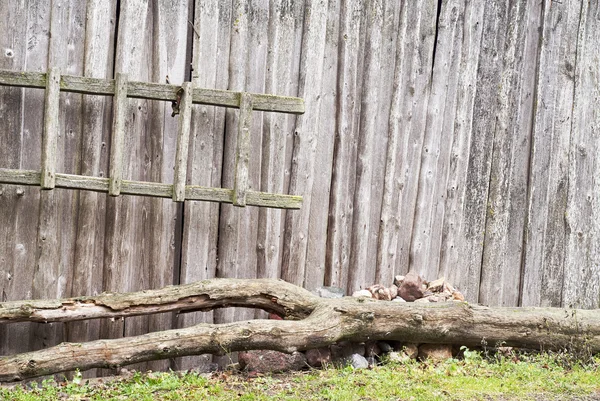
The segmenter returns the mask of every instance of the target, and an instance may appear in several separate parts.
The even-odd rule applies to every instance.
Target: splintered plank
[[[180,117],[177,140],[173,195],[173,200],[177,202],[183,202],[185,199],[185,190],[188,155],[188,150],[190,131],[191,114],[192,110],[192,82],[184,82],[182,88],[182,92],[179,105],[180,111]]]
[[[60,78],[60,70],[56,67],[51,67],[48,72],[46,82],[44,122],[42,141],[41,170],[42,171],[40,184],[43,189],[53,189],[55,185],[56,164],[57,150],[57,142],[59,126],[59,110]]]
[[[105,95],[115,95],[115,81],[95,78],[63,75],[60,91],[88,94]],[[293,114],[304,114],[304,100],[300,98],[257,93],[252,93],[254,110],[288,113]],[[180,86],[176,85],[131,81],[128,90],[128,97],[146,99],[170,101],[175,101]],[[228,107],[233,108],[239,108],[239,98],[240,92],[212,89],[196,88],[193,92],[193,103]],[[34,88],[46,88],[46,73],[20,72],[0,70],[0,86],[14,86]]]
[[[108,193],[112,196],[116,196],[120,195],[123,170],[123,163],[126,115],[127,111],[127,93],[128,89],[127,74],[123,73],[117,73],[115,83],[115,94],[113,100],[113,125],[111,143],[110,156],[109,189]]]
[[[240,109],[238,123],[238,137],[236,151],[235,171],[234,192],[233,205],[244,207],[246,204],[246,193],[248,189],[248,169],[250,145],[250,129],[252,118],[252,98],[250,94],[243,92],[240,96]]]

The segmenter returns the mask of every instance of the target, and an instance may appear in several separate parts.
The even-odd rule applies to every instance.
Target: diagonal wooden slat
[[[115,81],[103,79],[63,75],[61,79],[60,90],[66,92],[102,95],[115,95]],[[265,94],[252,93],[253,109],[259,111],[266,111],[296,114],[303,114],[305,110],[303,98],[280,96]],[[177,100],[177,93],[181,86],[174,85],[131,81],[128,84],[128,97],[158,100],[173,101]],[[240,92],[213,89],[195,88],[193,92],[193,103],[228,107],[233,108],[239,108]],[[46,88],[46,73],[41,73],[0,70],[0,86],[13,86],[33,88]]]

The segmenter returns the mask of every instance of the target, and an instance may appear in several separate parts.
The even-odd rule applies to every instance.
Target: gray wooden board
[[[463,32],[462,25],[465,15],[463,1],[449,1],[443,3],[438,23],[438,41],[436,47],[431,93],[429,98],[419,181],[419,186],[415,211],[414,229],[412,234],[411,253],[412,267],[420,272],[428,280],[438,278],[443,223],[445,216],[445,202],[447,194],[451,196],[453,192],[447,192],[448,173],[454,136],[445,134],[452,131],[456,114],[457,94],[459,76],[464,72],[460,70]]]
[[[315,161],[314,180],[311,197],[311,205],[307,243],[304,287],[311,290],[324,285],[326,237],[330,195],[335,125],[335,112],[337,89],[337,73],[339,30],[340,0],[329,0],[328,4],[324,54],[320,112],[316,139],[318,143],[315,152]]]
[[[102,282],[104,239],[105,196],[94,192],[80,191],[77,207],[79,211],[76,226],[76,238],[74,246],[73,273],[69,292],[71,296],[96,295],[102,292]],[[79,174],[93,176],[105,176],[108,166],[108,148],[102,144],[109,143],[111,120],[111,99],[96,96],[84,95],[82,101],[82,120]],[[86,9],[85,44],[82,76],[108,79],[112,73],[116,1],[105,2],[88,2]],[[65,328],[67,340],[72,342],[91,341],[99,338],[100,320],[68,323]],[[84,374],[91,376],[95,374],[94,370]]]
[[[485,4],[459,1],[456,5],[459,14],[456,31],[461,33],[452,39],[461,44],[460,50],[457,54],[459,66],[456,72],[458,76],[454,116],[449,116],[451,131],[449,147],[451,146],[444,206],[444,219],[442,223],[442,234],[440,250],[439,275],[444,276],[464,293],[469,301],[477,301],[480,275],[480,262],[465,260],[464,248],[467,242],[463,235],[467,228],[464,220],[467,191],[467,177],[469,166],[469,149],[472,139],[473,109],[476,101],[477,79],[479,60]]]
[[[227,89],[228,71],[223,66],[227,64],[229,57],[231,20],[232,14],[231,4],[215,0],[211,2],[196,0],[194,25],[199,34],[194,33],[192,65],[194,72],[193,81],[195,86],[219,89]],[[180,282],[183,284],[216,277],[217,245],[220,205],[213,203],[191,202],[186,201],[184,207],[183,233]],[[188,168],[188,183],[209,186],[220,186],[223,154],[223,139],[226,109],[203,105],[193,107],[190,149]],[[197,323],[213,323],[213,311],[186,314],[177,316],[178,327],[188,327]],[[186,369],[200,366],[212,360],[211,356],[203,357],[185,357],[175,361],[175,368]]]
[[[217,277],[245,277],[253,268],[252,255],[248,253],[248,244],[255,244],[255,240],[247,223],[251,210],[247,208],[238,208],[222,204],[220,213],[219,228]],[[228,89],[238,91],[249,90],[247,79],[248,65],[251,61],[248,55],[252,47],[249,45],[252,28],[260,29],[252,21],[263,11],[248,0],[233,1],[232,10]],[[222,177],[222,186],[232,188],[234,184],[235,151],[237,143],[238,112],[231,110],[226,110],[225,122]],[[215,323],[221,323],[242,320],[246,317],[250,317],[248,312],[241,309],[230,309],[214,311]],[[254,173],[249,173],[249,186],[257,185]],[[250,145],[253,152],[256,141],[253,137]],[[256,164],[252,162],[249,168],[254,169]],[[258,120],[258,116],[254,115],[254,121]]]
[[[352,201],[351,195],[354,189],[354,176],[356,156],[356,143],[358,131],[354,116],[358,114],[360,103],[356,101],[359,97],[362,72],[360,68],[359,58],[360,38],[364,35],[362,1],[349,1],[340,3],[340,21],[338,47],[338,70],[335,118],[336,122],[334,136],[331,187],[327,229],[324,284],[346,288],[348,281],[348,269],[350,257],[350,234],[352,219]]]
[[[600,73],[600,44],[598,40],[600,29],[600,8],[598,2],[582,2],[577,39],[576,58],[574,70],[566,72],[572,74],[575,82],[568,169],[569,173],[567,204],[565,216],[567,228],[562,300],[565,307],[600,308],[600,231],[600,155],[600,86],[598,78]]]
[[[381,1],[373,0],[368,5],[366,12],[365,29],[367,30],[365,47],[363,88],[361,100],[359,133],[357,145],[356,180],[354,195],[350,258],[347,289],[352,292],[372,283],[375,270],[368,253],[370,229],[372,182],[374,159],[374,143],[379,103],[379,91],[378,82],[380,71],[380,56],[382,43],[382,28],[384,16],[384,5]]]
[[[540,35],[540,21],[541,5],[536,1],[514,3],[505,11],[506,27],[506,36],[502,63],[498,63],[498,74],[501,78],[498,94],[498,101],[487,206],[487,214],[479,301],[487,305],[502,306],[516,305],[519,301],[524,224],[525,220],[531,132],[535,83],[530,77],[535,76]]]
[[[268,32],[269,40],[265,74],[265,92],[270,93],[281,93],[292,94],[293,84],[298,78],[294,71],[293,65],[299,61],[300,48],[295,41],[296,30],[301,29],[303,14],[303,2],[296,2],[274,1],[270,3]],[[286,193],[285,181],[287,142],[287,138],[292,135],[293,125],[290,116],[272,113],[265,113],[262,133],[261,168],[260,191]],[[258,215],[257,250],[257,277],[264,278],[278,278],[281,270],[281,253],[284,211],[261,208]]]
[[[306,270],[306,255],[309,230],[310,211],[312,206],[311,199],[311,193],[313,189],[315,166],[315,156],[318,139],[319,117],[321,101],[321,94],[325,45],[324,37],[326,33],[328,1],[322,0],[315,0],[306,2],[306,8],[299,76],[299,96],[306,100],[306,116],[297,119],[295,132],[289,192],[305,194],[303,208],[296,213],[286,213],[284,244],[284,251],[282,257],[282,279],[300,285],[304,285]]]
[[[371,187],[370,228],[368,242],[367,281],[389,285],[393,282],[391,276],[380,276],[377,265],[377,254],[383,199],[386,159],[388,144],[389,123],[394,87],[394,77],[396,61],[397,37],[396,31],[399,24],[400,8],[395,1],[385,1],[385,7],[383,19],[380,69],[377,85],[380,89],[377,113],[372,164],[373,164],[373,173]]]
[[[397,75],[398,92],[395,96],[398,109],[392,116],[400,121],[390,122],[391,135],[398,135],[398,147],[395,163],[389,163],[395,167],[396,171],[386,171],[386,175],[393,174],[399,182],[387,180],[388,185],[397,186],[398,192],[392,187],[391,203],[387,201],[391,208],[391,213],[386,213],[386,231],[380,231],[380,241],[379,252],[386,265],[386,276],[389,277],[390,266],[394,266],[394,273],[406,273],[410,268],[409,254],[417,193],[426,118],[426,106],[430,91],[433,46],[435,30],[437,3],[429,1],[419,4],[419,7],[402,7],[400,19],[400,27],[398,31],[399,61]],[[422,47],[417,50],[411,43],[420,42]]]
[[[568,190],[568,166],[573,106],[574,84],[574,69],[576,64],[577,36],[580,20],[581,4],[576,2],[561,4],[543,5],[543,24],[540,48],[539,65],[547,67],[538,69],[536,104],[532,137],[531,166],[529,177],[528,215],[525,236],[523,279],[521,306],[549,306],[558,307],[562,305],[563,278],[566,243],[566,222],[565,218]]]
[[[32,207],[36,189],[25,189],[21,186],[0,185],[0,300],[5,301],[20,299],[31,295],[31,264],[23,263],[23,259],[29,259],[29,263],[33,263],[32,257],[35,253],[35,246],[23,240],[24,230],[30,231],[35,226],[19,228],[19,222],[23,221],[23,208]],[[3,117],[0,121],[0,166],[6,168],[19,168],[22,162],[21,151],[22,145],[23,104],[29,92],[19,88],[0,88],[0,113]],[[0,2],[0,14],[10,21],[15,21],[15,25],[0,24],[0,48],[4,49],[0,59],[0,68],[18,70],[23,69],[27,59],[26,39],[27,35],[27,19],[28,9],[24,3],[18,6],[7,2]],[[0,355],[6,355],[27,350],[27,331],[31,324],[24,323],[15,325],[0,325]],[[39,120],[41,114],[31,116],[33,120]],[[25,338],[26,341],[16,341],[17,338]],[[28,223],[32,223],[30,217]]]
[[[38,261],[37,239],[38,235],[38,218],[40,203],[40,189],[17,187],[8,192],[16,191],[17,196],[14,200],[12,237],[6,243],[9,252],[13,254],[12,273],[9,286],[3,290],[3,296],[8,299],[31,298],[34,291],[32,284],[36,265]],[[17,25],[23,24],[23,32],[16,28],[14,32],[4,34],[7,39],[14,36],[15,40],[5,45],[13,51],[14,68],[19,70],[27,68],[45,70],[47,66],[48,48],[48,37],[42,33],[50,30],[50,10],[47,4],[41,3],[18,10],[14,16]],[[21,108],[25,114],[15,113],[20,118],[13,133],[15,140],[9,150],[19,156],[17,168],[33,168],[40,169],[41,145],[41,134],[43,127],[44,92],[39,90],[23,90],[21,99],[15,98],[15,106]],[[8,328],[5,352],[11,353],[43,347],[44,332],[38,329],[39,325],[27,325]],[[47,330],[49,343],[56,341],[54,328]],[[6,28],[12,30],[12,24],[5,24]],[[28,37],[35,39],[28,44]]]

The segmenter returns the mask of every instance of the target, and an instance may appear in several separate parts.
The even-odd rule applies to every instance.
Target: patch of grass
[[[463,349],[462,359],[450,359],[446,361],[421,363],[410,360],[403,363],[387,363],[373,369],[355,370],[351,368],[315,370],[285,374],[254,377],[237,373],[223,372],[210,375],[167,373],[135,374],[129,378],[102,382],[81,380],[81,376],[76,374],[72,381],[61,383],[46,381],[40,386],[29,389],[19,386],[12,388],[0,388],[0,400],[130,400],[298,400],[302,401],[319,400],[339,401],[354,400],[503,400],[585,400],[600,399],[600,356],[581,363],[570,361],[565,365],[563,354],[516,354],[487,356],[479,352]]]

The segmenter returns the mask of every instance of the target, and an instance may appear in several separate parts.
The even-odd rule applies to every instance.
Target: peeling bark
[[[591,352],[600,352],[600,315],[597,311],[551,308],[492,308],[460,302],[442,303],[401,303],[361,298],[322,299],[303,289],[282,281],[263,279],[256,280],[214,279],[177,287],[126,294],[103,294],[99,296],[50,301],[25,301],[0,304],[0,323],[30,320],[65,321],[89,318],[127,316],[176,310],[205,310],[230,306],[241,306],[259,308],[281,315],[288,320],[257,320],[223,324],[199,324],[191,327],[117,339],[92,341],[87,343],[65,343],[47,349],[0,358],[0,381],[15,381],[77,369],[112,368],[142,362],[188,355],[215,354],[254,349],[270,349],[288,353],[326,346],[340,341],[395,340],[408,342],[456,344],[471,346],[481,345],[482,339],[491,345],[501,342],[505,345],[531,348],[560,349],[570,346],[584,346]]]

